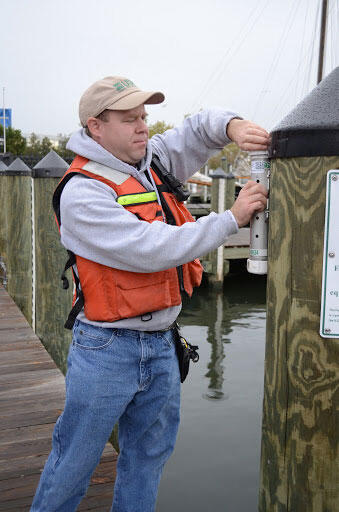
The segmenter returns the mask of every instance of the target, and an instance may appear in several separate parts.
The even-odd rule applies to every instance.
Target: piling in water
[[[260,492],[259,512],[339,512],[338,396],[339,372],[339,339],[323,338],[319,336],[326,185],[326,176],[329,169],[339,169],[339,68],[337,68],[281,122],[272,134],[270,192],[270,216],[268,258],[267,325]]]

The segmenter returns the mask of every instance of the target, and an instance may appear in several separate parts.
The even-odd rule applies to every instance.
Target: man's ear
[[[98,138],[100,135],[100,122],[97,118],[93,117],[89,117],[87,121],[87,125],[88,129],[93,137]]]

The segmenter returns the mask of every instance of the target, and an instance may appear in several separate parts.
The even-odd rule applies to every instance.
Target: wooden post
[[[231,208],[235,200],[235,176],[230,171],[230,167],[227,161],[226,157],[222,157],[221,160],[221,165],[226,175],[226,179],[225,204],[225,210]]]
[[[339,512],[338,396],[339,376],[339,339],[322,338],[319,334],[321,296],[323,243],[327,170],[339,168],[339,117],[338,113],[339,95],[339,68],[328,77],[287,116],[272,133],[270,193],[270,217],[268,258],[267,325],[260,489],[259,512]]]
[[[5,170],[7,170],[7,167],[3,161],[0,161],[0,219],[0,285],[7,287],[7,271],[5,263],[5,255],[7,224],[7,210],[4,205],[7,196],[6,191],[6,187]]]
[[[212,179],[211,196],[211,211],[218,213],[225,211],[226,197],[227,188],[226,185],[226,174],[220,167],[211,174]],[[224,264],[224,248],[223,245],[211,253],[211,270],[212,274],[209,276],[215,286],[222,288],[225,272],[228,273],[228,266]]]
[[[68,291],[63,289],[60,277],[68,256],[66,250],[62,247],[52,207],[52,196],[56,186],[67,169],[69,165],[53,151],[48,154],[33,168],[34,199],[35,277],[35,331],[58,366],[65,375],[68,349],[72,333],[63,327],[71,307],[72,299],[72,281],[71,272],[66,273],[70,284]]]
[[[7,288],[8,292],[21,310],[30,324],[32,323],[32,231],[31,208],[31,171],[21,159],[17,158],[4,172],[5,176],[1,179],[3,186],[2,201],[4,229],[1,229],[1,243],[3,255],[3,268],[6,273]]]
[[[226,158],[222,157],[222,167],[215,170],[211,175],[212,179],[211,194],[211,210],[217,213],[221,213],[228,209],[233,205],[235,198],[235,180],[234,175],[228,172],[228,167]],[[210,278],[216,286],[222,287],[224,276],[228,274],[229,270],[229,260],[225,260],[224,255],[224,247],[220,246],[217,250],[212,252],[210,256],[210,269],[211,273]]]

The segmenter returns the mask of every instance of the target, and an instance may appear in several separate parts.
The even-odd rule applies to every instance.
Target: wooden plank
[[[46,423],[55,423],[62,410],[58,411],[59,410],[49,409],[48,410],[38,411],[31,413],[23,412],[25,413],[17,413],[0,417],[0,429],[6,429],[12,427],[14,423],[17,426],[40,425]],[[56,402],[55,405],[57,408],[60,404]]]
[[[4,289],[0,286],[0,312],[10,311],[10,316],[0,315],[0,490],[0,511],[28,511],[51,447],[53,430],[56,420],[63,410],[65,399],[65,378],[50,357],[45,348],[23,319],[19,309],[15,314],[15,305]],[[81,502],[81,510],[109,510],[111,506],[115,476],[117,455],[113,450],[111,445],[107,443],[98,466],[93,474],[87,495]]]
[[[4,333],[1,333],[2,330],[6,330],[12,327],[13,327],[14,324],[16,328],[25,327],[27,327],[27,321],[23,316],[21,317],[16,317],[14,321],[12,320],[14,319],[5,317],[1,320],[0,327],[0,335],[2,338],[3,334]]]
[[[2,443],[1,448],[0,460],[0,464],[4,464],[7,460],[18,459],[22,457],[32,456],[38,454],[44,454],[48,455],[51,448],[51,438],[50,437],[46,438],[41,438],[37,440],[21,441],[17,440],[13,443]]]
[[[41,370],[45,369],[45,370],[54,368],[54,362],[50,360],[51,361],[43,362],[45,361],[40,362],[40,361],[33,362],[29,364],[25,363],[13,365],[10,366],[12,367],[1,367],[1,364],[0,366],[0,370],[2,375],[8,375],[14,373],[18,374],[18,373],[22,372],[23,373],[28,371],[32,371]]]
[[[4,325],[4,321],[1,319],[0,326],[0,348],[2,345],[2,343],[8,343],[13,344],[17,342],[29,342],[33,341],[41,343],[36,336],[27,323],[21,326],[14,325],[9,322],[9,324],[6,328]]]
[[[228,260],[241,259],[245,259],[249,258],[249,247],[225,247],[224,252],[224,258]]]
[[[23,410],[27,410],[27,413],[42,411],[46,410],[55,409],[57,403],[62,405],[56,407],[63,407],[64,401],[65,401],[63,388],[59,387],[43,394],[43,396],[37,394],[25,396],[15,397],[14,393],[5,398],[1,399],[0,405],[3,416],[11,414],[18,414],[18,409]],[[15,403],[13,403],[14,397],[15,399]]]
[[[53,369],[46,370],[42,370],[38,369],[32,374],[32,372],[24,372],[16,373],[8,375],[0,375],[0,385],[2,390],[5,390],[14,386],[18,389],[41,384],[47,384],[54,380],[60,380],[62,376],[59,371],[54,365]]]
[[[30,363],[34,361],[38,358],[40,362],[51,361],[49,354],[43,349],[41,343],[31,347],[30,345],[29,349],[21,352],[21,350],[12,351],[8,351],[3,353],[0,361],[0,366],[5,366],[9,364],[9,363],[14,364],[18,364],[19,362],[23,363]]]
[[[238,232],[238,233],[229,236],[225,243],[225,247],[248,247],[250,242],[250,228],[240,228]]]
[[[19,495],[22,494],[21,489],[28,487],[27,493],[37,485],[39,480],[39,475],[35,474],[36,475],[17,476],[19,477],[5,480],[0,480],[0,485],[1,499],[4,495],[3,492],[8,490],[17,489]]]
[[[30,351],[34,348],[37,347],[37,348],[41,346],[41,342],[36,339],[35,334],[34,336],[33,333],[31,338],[24,341],[20,340],[15,340],[8,342],[7,343],[7,338],[4,343],[0,342],[0,352],[4,353],[8,353],[12,351],[15,352],[20,351],[20,353],[27,350]]]

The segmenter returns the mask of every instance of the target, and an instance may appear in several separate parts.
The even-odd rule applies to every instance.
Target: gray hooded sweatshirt
[[[69,250],[80,256],[107,266],[134,272],[154,272],[178,266],[203,256],[223,244],[228,237],[239,230],[232,213],[228,210],[221,214],[212,213],[199,219],[194,223],[186,223],[181,226],[173,226],[160,221],[150,223],[142,221],[116,202],[116,194],[109,186],[97,180],[84,178],[80,175],[72,178],[66,185],[61,196],[60,210],[61,218],[61,243]],[[92,172],[107,178],[116,171],[133,176],[149,191],[156,190],[149,169],[153,153],[160,158],[161,163],[183,183],[205,164],[207,160],[230,142],[226,135],[226,128],[229,121],[239,115],[214,108],[186,118],[181,126],[153,136],[148,142],[146,155],[137,168],[118,159],[87,135],[84,128],[74,133],[67,144],[67,148],[92,161]],[[78,316],[78,320],[102,327],[126,328],[147,331],[167,329],[175,320],[181,309],[181,305],[154,312],[148,316],[124,319],[111,323],[89,321],[82,310]],[[147,172],[153,184],[146,177]]]

